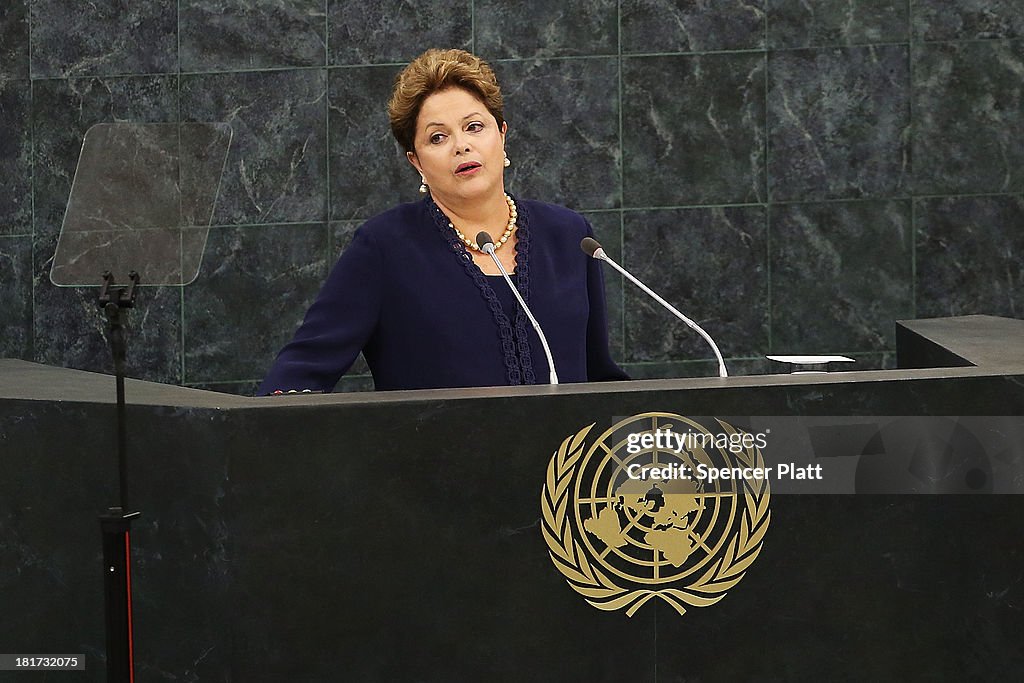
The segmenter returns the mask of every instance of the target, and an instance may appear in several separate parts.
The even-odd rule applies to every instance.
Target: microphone
[[[496,255],[493,240],[486,231],[480,231],[476,237],[476,242],[480,249],[489,255],[497,266],[500,272],[537,333],[546,356],[549,369],[549,383],[553,385],[559,384],[552,355],[546,338],[539,324],[516,288],[502,264]]]
[[[723,358],[714,340],[698,325],[680,312],[661,297],[646,286],[608,256],[598,242],[593,238],[588,236],[581,241],[581,248],[588,256],[608,263],[638,287],[672,313],[689,327],[697,332],[711,347],[718,361],[720,377],[728,377]]]

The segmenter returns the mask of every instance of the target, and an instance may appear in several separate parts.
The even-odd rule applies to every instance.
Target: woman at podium
[[[488,63],[462,50],[429,50],[412,61],[398,76],[388,108],[391,130],[420,178],[421,201],[398,206],[367,221],[357,231],[333,269],[291,342],[283,348],[259,389],[259,395],[307,391],[330,392],[362,350],[378,390],[534,384],[551,381],[544,343],[494,262],[499,260],[546,337],[559,382],[575,382],[628,379],[609,354],[601,264],[582,253],[579,241],[593,233],[585,218],[568,209],[507,194],[503,174],[510,162],[505,152],[506,126],[501,90]],[[485,231],[494,243],[493,259],[475,239]]]

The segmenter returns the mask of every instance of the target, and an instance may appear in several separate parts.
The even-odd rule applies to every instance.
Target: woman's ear
[[[406,157],[410,164],[422,175],[422,170],[415,152],[410,151],[406,153]]]

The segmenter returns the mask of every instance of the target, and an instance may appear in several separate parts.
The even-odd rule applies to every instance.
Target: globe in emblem
[[[619,422],[586,447],[585,438],[591,427],[566,440],[551,461],[542,497],[543,529],[553,561],[572,586],[599,609],[626,608],[629,616],[655,595],[667,601],[682,615],[686,606],[706,606],[717,602],[738,582],[757,555],[770,519],[767,479],[707,477],[710,472],[749,472],[764,464],[757,448],[738,446],[743,434],[725,422],[716,421],[716,434],[695,420],[668,413],[646,413]]]

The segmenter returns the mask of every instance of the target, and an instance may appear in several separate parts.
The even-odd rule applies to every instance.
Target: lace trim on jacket
[[[536,384],[528,331],[528,318],[518,305],[513,323],[503,310],[500,301],[485,276],[475,264],[463,243],[449,226],[450,220],[429,196],[424,200],[428,203],[429,211],[440,234],[463,267],[468,276],[473,280],[490,309],[496,324],[499,338],[504,357],[507,378],[509,385]],[[516,272],[515,283],[522,298],[529,304],[529,257],[530,235],[527,209],[517,203],[518,215],[517,219]]]

